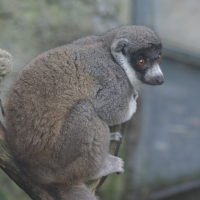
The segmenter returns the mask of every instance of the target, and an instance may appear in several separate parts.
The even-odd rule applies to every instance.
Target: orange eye
[[[141,67],[142,66],[146,63],[144,59],[142,59],[138,61],[138,63]]]
[[[160,55],[159,54],[158,61],[158,62],[161,61],[162,56]]]

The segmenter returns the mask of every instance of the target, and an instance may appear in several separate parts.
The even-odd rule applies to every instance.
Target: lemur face
[[[164,80],[164,77],[162,72],[160,68],[161,56],[162,58],[161,52],[161,48],[162,50],[161,44],[159,45],[152,44],[150,47],[140,49],[135,52],[131,52],[128,57],[128,62],[135,72],[135,76],[142,82],[146,84],[153,85],[159,85],[163,84]]]
[[[162,49],[162,45],[158,37],[154,33],[153,31],[146,27],[140,26],[135,26],[133,27],[124,28],[124,31],[115,38],[112,43],[111,49],[111,53],[114,58],[115,62],[119,64],[124,70],[130,82],[134,88],[138,86],[142,83],[153,85],[161,85],[164,81],[164,77],[162,72],[160,68],[161,55]]]
[[[116,45],[113,45],[112,54],[117,62],[125,71],[128,77],[130,82],[133,86],[137,88],[137,86],[143,83],[151,85],[159,85],[163,84],[164,80],[164,77],[162,72],[160,68],[160,64],[162,55],[161,56],[162,49],[162,45],[161,43],[153,44],[149,44],[145,46],[142,46],[142,43],[140,48],[135,48],[135,45],[131,43],[127,40],[126,39],[122,39],[122,40],[117,41]]]

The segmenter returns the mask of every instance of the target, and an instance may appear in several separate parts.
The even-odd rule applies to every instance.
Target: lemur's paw
[[[120,158],[118,158],[118,167],[116,172],[119,174],[123,173],[124,171],[124,161]]]
[[[110,133],[110,141],[116,141],[120,142],[122,140],[122,136],[120,132],[113,132],[115,133]]]
[[[120,158],[115,156],[111,156],[110,154],[110,167],[112,167],[112,171],[115,172],[119,173],[123,173],[124,171],[123,166],[124,168],[124,161]]]

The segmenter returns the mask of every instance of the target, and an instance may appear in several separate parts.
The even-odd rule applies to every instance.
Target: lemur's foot
[[[101,168],[102,169],[99,169],[95,174],[91,176],[89,180],[94,180],[115,172],[119,173],[123,173],[124,171],[123,166],[124,168],[124,163],[122,159],[111,155],[109,154],[106,161],[105,162]]]

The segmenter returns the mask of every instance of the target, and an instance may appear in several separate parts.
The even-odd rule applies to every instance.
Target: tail
[[[87,185],[82,184],[80,185],[68,187],[66,189],[66,187],[61,189],[60,187],[59,190],[59,194],[60,200],[98,200],[98,198],[92,195],[90,190],[85,186]]]

